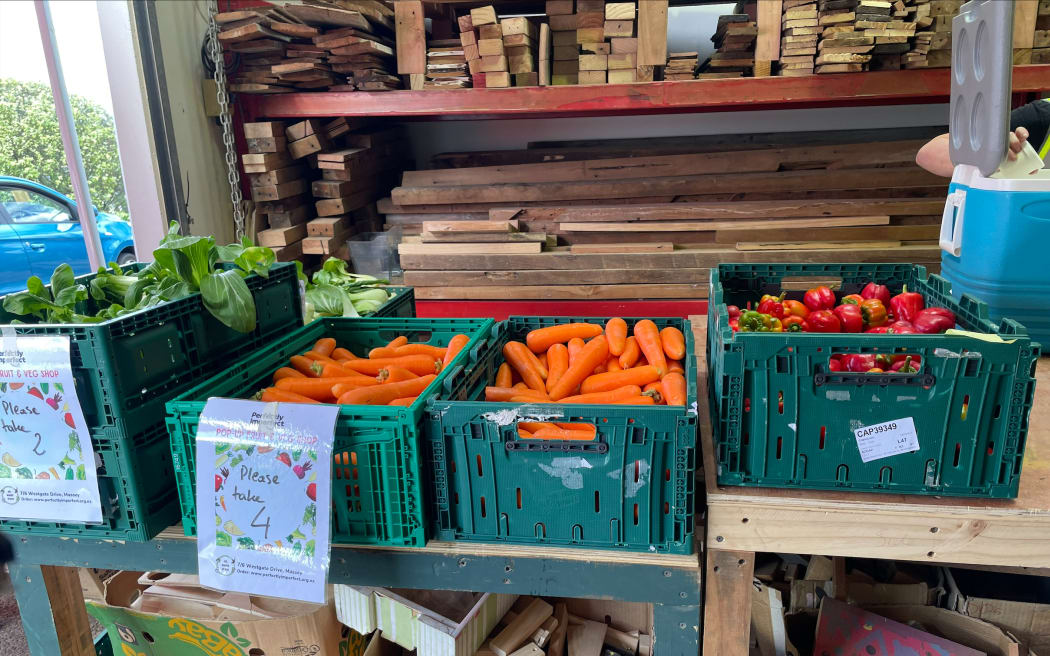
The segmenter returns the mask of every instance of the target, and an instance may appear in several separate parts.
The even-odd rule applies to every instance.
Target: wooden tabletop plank
[[[690,316],[695,338],[699,375],[698,387],[700,432],[708,508],[707,544],[710,549],[816,554],[882,558],[932,562],[1050,568],[1050,436],[1050,360],[1041,360],[1037,369],[1037,387],[1017,499],[990,499],[766,488],[718,486],[707,397],[706,315]]]

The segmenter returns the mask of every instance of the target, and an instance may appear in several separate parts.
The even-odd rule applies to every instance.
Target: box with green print
[[[1034,372],[1039,350],[1021,325],[1006,318],[998,325],[990,321],[987,305],[967,295],[956,301],[946,280],[915,264],[723,264],[711,271],[707,339],[708,389],[719,484],[1006,498],[1016,497],[1035,385]],[[727,304],[742,306],[766,293],[779,294],[783,288],[801,290],[831,281],[837,282],[838,295],[853,293],[869,282],[885,285],[895,294],[906,288],[922,295],[927,305],[944,307],[954,312],[960,330],[949,334],[782,333],[735,332],[730,328]],[[836,354],[913,355],[921,363],[917,372],[905,374],[832,372],[829,359]],[[913,425],[919,448],[873,460],[867,452],[869,434],[896,423],[903,431]]]
[[[321,337],[333,337],[339,346],[361,354],[403,335],[411,341],[443,346],[456,334],[470,335],[472,339],[411,406],[341,406],[336,420],[332,486],[332,543],[419,546],[425,543],[420,454],[425,406],[430,399],[463,399],[481,351],[494,340],[495,323],[490,319],[406,319],[321,318],[246,358],[168,404],[168,425],[177,486],[182,506],[183,526],[188,535],[196,535],[195,440],[200,415],[209,397],[247,398],[268,384],[276,370],[286,365],[290,356],[305,352]]]

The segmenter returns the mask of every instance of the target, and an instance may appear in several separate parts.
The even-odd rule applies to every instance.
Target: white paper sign
[[[209,399],[199,421],[196,446],[198,559],[200,581],[203,585],[221,590],[323,603],[329,562],[332,444],[338,406],[271,403],[217,398]]]
[[[0,357],[0,517],[13,519],[88,523],[100,523],[102,518],[95,457],[85,419],[79,402],[71,369],[69,336],[16,336],[9,333],[4,335]]]
[[[861,458],[864,463],[904,453],[917,451],[920,447],[912,417],[908,417],[859,428],[854,431]]]

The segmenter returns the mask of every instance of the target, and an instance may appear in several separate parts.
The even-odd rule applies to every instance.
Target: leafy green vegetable
[[[306,290],[306,303],[305,322],[309,323],[318,317],[331,316],[358,316],[374,312],[391,297],[387,291],[377,287],[388,282],[366,274],[354,274],[347,271],[347,262],[334,257],[326,260],[321,269],[313,274],[313,284],[308,284]]]
[[[39,277],[31,276],[27,281],[27,290],[11,294],[4,298],[3,309],[13,314],[33,316],[45,323],[92,323],[100,320],[77,313],[77,304],[87,299],[88,294],[86,286],[76,283],[71,266],[64,263],[56,268],[52,275],[50,291]]]
[[[28,479],[32,479],[33,475],[32,471],[27,467],[21,467],[15,470],[16,475],[17,478]]]
[[[4,464],[0,464],[0,478],[12,478],[12,472],[10,467]]]
[[[218,531],[216,533],[216,545],[221,546],[228,547],[232,546],[232,539],[230,535],[224,532]]]
[[[255,550],[255,544],[253,540],[249,537],[243,537],[237,538],[238,548],[250,550]]]
[[[256,309],[254,300],[240,271],[230,270],[209,274],[203,278],[200,288],[203,304],[209,312],[227,326],[243,333],[252,332],[256,326]]]

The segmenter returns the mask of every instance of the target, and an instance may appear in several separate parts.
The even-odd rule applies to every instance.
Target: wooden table
[[[718,486],[707,395],[706,316],[692,316],[699,371],[699,422],[707,500],[706,541],[707,546],[704,647],[721,656],[746,655],[750,621],[751,587],[755,552],[769,552],[879,558],[935,563],[1039,569],[1050,573],[1050,359],[1041,360],[1037,369],[1037,392],[1032,412],[1019,493],[1017,499],[981,499]]]

